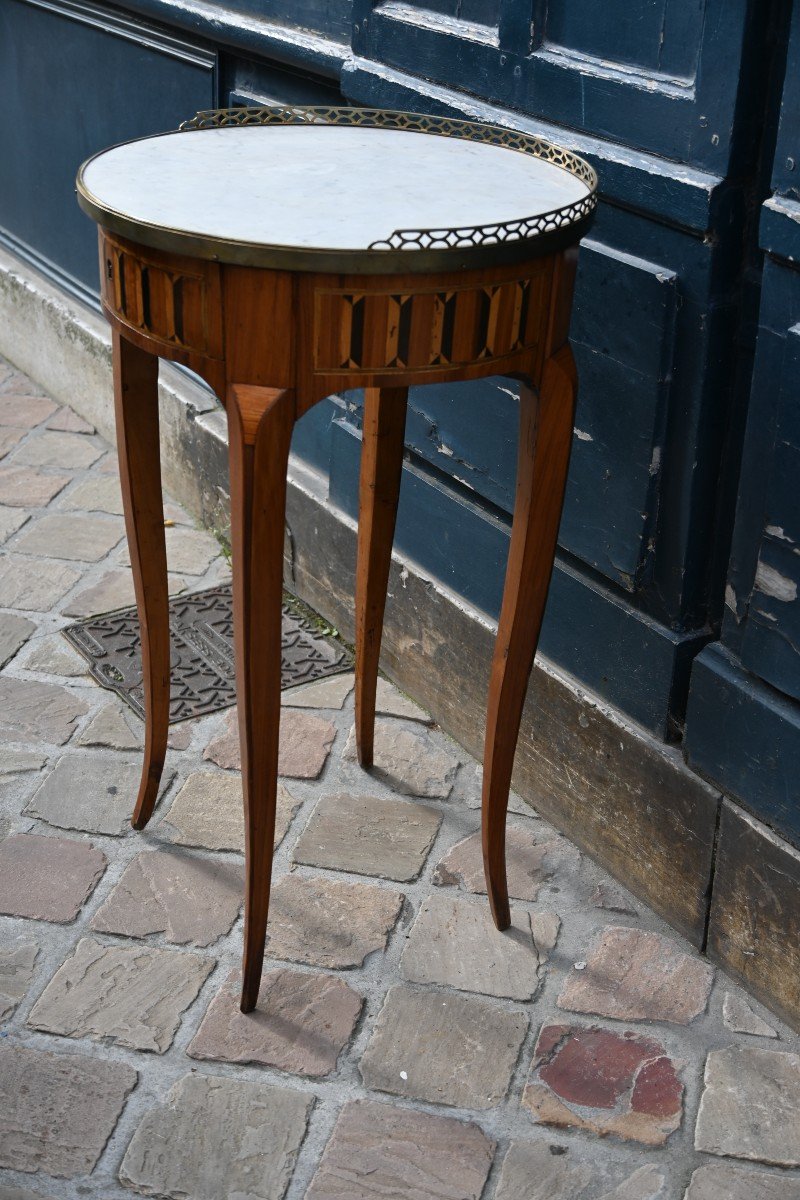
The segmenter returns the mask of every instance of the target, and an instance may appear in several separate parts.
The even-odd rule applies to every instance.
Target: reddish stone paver
[[[609,1029],[563,1025],[548,1025],[541,1028],[523,1098],[523,1104],[537,1123],[587,1130],[601,1135],[614,1134],[621,1138],[656,1145],[661,1144],[679,1127],[682,1115],[683,1089],[675,1064],[658,1041],[631,1033],[620,1034]]]

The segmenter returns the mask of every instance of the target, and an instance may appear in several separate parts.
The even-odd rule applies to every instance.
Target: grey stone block
[[[418,991],[397,985],[389,991],[360,1065],[361,1075],[367,1087],[410,1098],[462,1108],[485,1109],[498,1105],[506,1094],[528,1026],[528,1018],[521,1012],[509,1012],[477,997],[431,991]]]
[[[294,862],[402,881],[414,880],[422,869],[441,822],[440,814],[431,808],[406,801],[345,793],[322,796],[293,851]]]
[[[32,1028],[69,1037],[87,1037],[140,1050],[164,1053],[171,1044],[183,1013],[194,1000],[215,964],[215,960],[184,952],[144,947],[103,946],[89,937],[80,941],[71,957],[60,967],[31,1011],[27,1024]]]
[[[139,1192],[179,1200],[224,1200],[281,1200],[287,1188],[305,1132],[312,1098],[299,1092],[266,1084],[193,1074],[186,1076],[172,1087],[164,1103],[146,1114],[136,1131],[120,1167],[120,1182]]]
[[[88,1174],[94,1168],[120,1116],[127,1097],[137,1081],[137,1072],[126,1064],[78,1055],[57,1055],[0,1041],[0,1166],[13,1170],[32,1172],[42,1171],[55,1177],[73,1177]]]

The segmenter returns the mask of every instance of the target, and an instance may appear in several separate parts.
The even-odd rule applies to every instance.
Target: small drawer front
[[[315,299],[314,370],[329,373],[359,370],[388,372],[429,371],[497,360],[536,346],[540,342],[549,282],[543,273],[480,286],[411,292],[385,291],[316,290]]]
[[[220,316],[213,294],[219,295],[218,270],[215,264],[191,263],[188,270],[179,260],[165,256],[161,259],[119,243],[106,236],[101,241],[102,294],[107,307],[124,323],[164,345],[216,358],[221,345]]]

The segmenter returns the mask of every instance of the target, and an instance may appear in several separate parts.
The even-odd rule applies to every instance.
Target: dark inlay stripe
[[[447,362],[451,361],[452,355],[456,308],[459,293],[450,294],[442,293],[440,297],[444,306],[444,313],[442,325],[441,350],[441,357]]]
[[[126,263],[124,255],[119,254],[117,261],[117,266],[119,281],[120,310],[124,316],[128,317],[127,306],[126,281]]]
[[[347,297],[352,305],[352,316],[350,350],[351,362],[357,366],[362,364],[365,311],[365,299],[362,295],[357,301],[353,296]]]
[[[147,267],[141,267],[140,278],[142,301],[142,321],[143,325],[146,329],[150,329],[152,325],[151,313],[149,272]]]
[[[516,345],[521,346],[524,342],[527,323],[530,293],[530,280],[526,280],[519,283],[522,290],[522,302],[520,308],[520,314],[516,340]]]
[[[492,299],[497,289],[493,288],[485,288],[481,290],[479,307],[475,333],[475,341],[473,353],[480,357],[485,357],[489,354],[488,343],[488,333]]]
[[[406,365],[408,361],[413,305],[412,297],[397,297],[400,307],[398,335],[397,362],[401,365]]]
[[[174,331],[176,339],[182,343],[185,343],[183,319],[183,291],[184,279],[180,277],[173,281],[172,289],[173,293],[173,319]]]

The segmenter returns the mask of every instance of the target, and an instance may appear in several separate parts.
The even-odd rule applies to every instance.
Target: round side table
[[[246,836],[246,866],[242,1009],[251,1012],[258,998],[268,913],[276,800],[281,676],[281,599],[287,463],[293,425],[314,403],[343,388],[365,387],[356,595],[356,736],[360,764],[371,767],[379,650],[402,464],[408,386],[503,375],[520,382],[520,431],[515,506],[505,587],[489,688],[482,797],[484,862],[490,905],[499,930],[510,925],[505,863],[506,810],[520,720],[551,576],[573,430],[577,378],[567,339],[578,242],[587,229],[596,203],[596,176],[583,159],[535,137],[481,124],[405,113],[350,109],[266,108],[201,112],[177,132],[119,145],[88,160],[78,173],[78,202],[98,222],[103,308],[113,329],[115,411],[125,516],[141,629],[146,716],[144,767],[132,824],[144,828],[154,809],[166,751],[170,692],[168,593],[159,452],[157,386],[159,356],[186,365],[206,379],[227,408],[229,436],[235,648]]]

